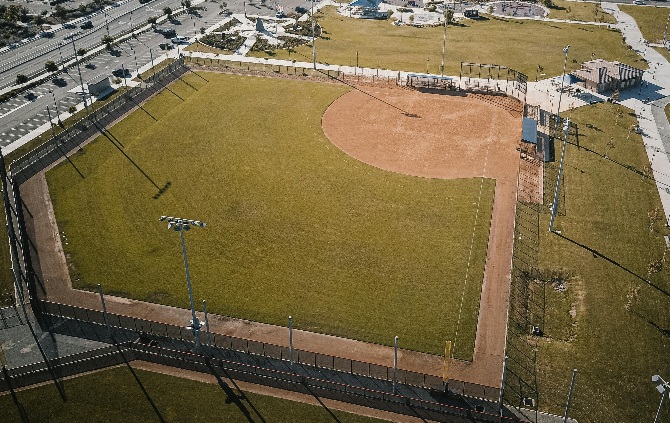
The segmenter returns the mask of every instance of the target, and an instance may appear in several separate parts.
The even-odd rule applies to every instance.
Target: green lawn
[[[615,23],[616,19],[611,15],[604,12],[598,3],[557,0],[553,0],[554,7],[550,8],[549,18],[558,19],[583,21],[588,22],[596,22]]]
[[[299,328],[390,345],[397,334],[403,347],[440,354],[445,341],[454,338],[476,211],[480,207],[470,272],[460,330],[461,358],[470,358],[472,353],[495,181],[478,179],[442,180],[406,176],[373,168],[347,156],[328,142],[321,129],[321,113],[349,88],[334,84],[203,73],[208,82],[192,74],[163,92],[110,130],[124,146],[124,151],[160,187],[170,181],[171,187],[157,200],[152,198],[158,189],[106,139],[100,138],[71,159],[86,177],[82,180],[69,164],[63,164],[47,174],[60,230],[65,232],[72,276],[76,287],[92,289],[100,282],[108,292],[186,308],[188,304],[179,236],[157,220],[161,214],[204,220],[208,227],[190,231],[186,237],[195,299],[206,299],[212,312],[285,326],[289,314]]]
[[[619,5],[619,9],[623,12],[632,16],[635,20],[645,40],[654,43],[660,43],[663,39],[663,34],[666,27],[667,20],[670,13],[670,8],[664,7],[638,6],[632,5]]]
[[[643,69],[647,65],[631,50],[622,45],[620,32],[590,25],[566,24],[495,18],[479,20],[466,20],[459,26],[451,26],[447,29],[446,74],[458,74],[461,62],[493,63],[508,66],[533,77],[539,64],[544,67],[547,76],[560,75],[563,67],[563,49],[567,44],[571,44],[569,71],[579,67],[580,63],[591,59],[591,54],[607,60],[617,60]],[[328,39],[317,39],[317,58],[320,62],[351,66],[356,65],[356,51],[359,57],[359,66],[421,72],[440,73],[443,28],[417,28],[393,25],[388,21],[379,21],[348,18],[338,15],[333,7],[327,7],[317,15]],[[311,44],[297,48],[290,58],[308,62],[312,60]],[[275,58],[289,59],[288,51],[281,50],[273,53]],[[268,57],[263,51],[250,54],[262,57]]]
[[[660,47],[655,47],[653,48],[666,58],[666,60],[670,61],[670,53],[666,48]]]
[[[641,176],[649,162],[640,136],[633,133],[628,140],[628,129],[636,120],[623,106],[624,115],[615,123],[613,105],[601,105],[579,108],[571,113],[573,121],[579,123],[580,147],[568,144],[564,181],[565,199],[562,209],[566,214],[557,218],[555,227],[566,239],[548,232],[549,214],[540,215],[540,266],[546,272],[561,273],[567,277],[567,290],[562,292],[546,287],[545,337],[539,342],[537,379],[540,393],[540,409],[563,415],[572,368],[578,368],[578,373],[571,415],[581,423],[652,421],[660,397],[649,379],[654,373],[670,378],[670,364],[666,358],[670,349],[670,271],[666,262],[661,272],[649,274],[649,264],[664,257],[664,221],[655,223],[651,232],[649,213],[661,205],[657,189],[653,181]],[[602,156],[611,137],[615,146],[608,151],[609,160]],[[670,407],[665,407],[661,421],[670,421]],[[578,243],[597,252],[582,248]]]
[[[67,400],[63,401],[53,383],[15,393],[17,401],[23,404],[30,422],[149,422],[154,421],[177,422],[240,422],[257,421],[280,422],[317,422],[338,421],[351,423],[378,422],[382,421],[314,405],[295,402],[268,396],[238,391],[234,386],[222,387],[216,384],[204,383],[142,370],[131,370],[124,366],[98,372],[63,381],[64,389]],[[3,423],[22,422],[18,409],[11,396],[7,394],[0,397],[0,407],[3,411]],[[226,390],[234,392],[239,398],[233,399],[228,396]]]

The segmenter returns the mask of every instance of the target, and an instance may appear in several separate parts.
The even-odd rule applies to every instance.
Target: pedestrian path
[[[668,121],[664,113],[660,113],[654,110],[667,103],[667,97],[670,93],[670,65],[663,55],[648,46],[634,19],[629,15],[621,11],[615,3],[602,3],[603,9],[614,16],[617,20],[616,28],[620,29],[628,44],[636,51],[643,56],[650,68],[644,73],[642,86],[638,89],[622,91],[621,96],[621,104],[633,110],[637,116],[643,139],[656,182],[666,218],[670,221],[670,159],[668,155],[670,151],[670,144],[667,140]],[[663,132],[666,142],[662,136]]]

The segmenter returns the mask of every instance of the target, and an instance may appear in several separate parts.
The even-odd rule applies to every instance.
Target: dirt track
[[[365,87],[374,95],[419,117],[411,117],[360,92],[352,91],[334,102],[323,116],[324,131],[335,145],[359,160],[384,169],[420,176],[441,178],[484,177],[496,179],[495,197],[473,362],[452,361],[450,378],[495,388],[500,386],[505,341],[519,154],[517,150],[521,129],[520,119],[501,108],[473,97],[422,94],[406,90]],[[44,175],[40,174],[21,186],[23,197],[34,216],[35,238],[49,300],[96,309],[101,309],[96,294],[72,289]],[[393,360],[393,348],[302,331],[294,331],[294,346],[302,350],[329,354],[389,366]],[[211,315],[210,323],[212,332],[288,346],[287,328]],[[180,325],[189,320],[189,311],[115,297],[106,297],[108,310],[116,313]],[[441,376],[443,365],[442,357],[401,350],[399,356],[399,368]]]

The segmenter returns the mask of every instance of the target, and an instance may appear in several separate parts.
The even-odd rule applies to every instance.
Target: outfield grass
[[[568,275],[567,291],[563,293],[547,288],[545,339],[538,346],[538,382],[540,389],[540,409],[562,415],[573,367],[578,371],[571,415],[581,423],[652,421],[660,397],[650,381],[652,374],[670,375],[670,364],[666,358],[670,349],[668,333],[670,326],[670,272],[667,261],[661,272],[648,274],[650,261],[664,258],[664,221],[656,223],[650,233],[648,213],[661,205],[657,189],[653,181],[640,175],[649,162],[640,136],[633,133],[628,141],[628,128],[636,122],[629,110],[609,103],[575,109],[570,116],[579,126],[581,149],[568,144],[564,180],[565,200],[564,205],[565,215],[557,218],[555,228],[572,241],[547,232],[549,215],[541,215],[540,226],[541,269]],[[620,107],[626,114],[615,123],[613,107]],[[608,151],[609,160],[602,157],[611,136],[615,146]],[[661,421],[670,421],[670,407],[665,407]],[[596,255],[576,243],[597,251]]]
[[[643,69],[647,67],[645,62],[623,44],[620,32],[590,25],[568,24],[496,18],[478,20],[466,20],[460,25],[450,26],[447,30],[447,39],[445,73],[458,75],[461,62],[475,62],[505,65],[534,77],[538,64],[542,66],[547,76],[560,75],[563,69],[563,49],[567,44],[571,44],[569,71],[578,68],[580,63],[591,59],[591,54],[607,60],[617,60]],[[356,51],[359,57],[359,66],[364,67],[394,69],[406,71],[440,73],[443,28],[417,28],[393,25],[388,21],[381,21],[347,18],[337,14],[334,7],[327,7],[316,15],[325,32],[326,39],[317,39],[317,60],[323,63],[356,66]],[[274,58],[312,61],[312,45],[298,47],[292,55],[283,50],[273,53]],[[263,51],[248,54],[260,57],[269,57]]]
[[[616,19],[611,15],[604,12],[598,3],[583,2],[560,0],[553,0],[554,7],[550,8],[549,18],[556,19],[572,20],[590,22],[616,23]]]
[[[634,18],[645,40],[654,43],[661,43],[663,39],[663,34],[665,30],[667,21],[670,14],[670,8],[662,7],[639,6],[631,5],[619,5],[620,10]]]
[[[169,181],[172,185],[158,201],[151,197],[158,191],[107,139],[100,138],[71,159],[86,177],[82,180],[69,165],[61,165],[47,174],[60,230],[67,234],[66,254],[70,255],[71,273],[76,287],[92,289],[101,282],[105,290],[134,298],[183,307],[188,306],[179,236],[157,220],[163,214],[204,220],[208,228],[190,231],[186,237],[195,298],[206,299],[211,312],[282,325],[290,314],[298,328],[390,345],[397,334],[404,348],[441,354],[445,340],[454,339],[477,206],[481,207],[470,273],[460,329],[461,358],[470,358],[472,353],[495,181],[483,180],[483,194],[479,203],[480,179],[442,180],[406,176],[374,168],[349,157],[329,143],[321,128],[321,116],[329,104],[349,89],[335,84],[203,73],[209,82],[191,74],[165,91],[110,130],[124,146],[124,150],[160,187]]]
[[[184,379],[142,370],[134,370],[137,380],[128,367],[119,367],[62,381],[67,401],[63,400],[52,383],[15,393],[18,401],[24,406],[30,422],[146,422],[155,421],[178,422],[246,422],[251,421],[298,422],[339,421],[353,423],[382,422],[380,420],[316,406],[252,393],[241,393],[245,396],[237,401],[230,399],[225,390],[218,385]],[[3,423],[21,422],[21,416],[10,394],[0,396],[0,407],[3,411]],[[229,386],[235,394],[241,394],[233,386]]]

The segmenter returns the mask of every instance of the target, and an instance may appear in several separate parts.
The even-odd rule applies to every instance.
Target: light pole
[[[397,378],[398,358],[398,354],[399,340],[398,336],[394,336],[394,359],[393,363],[394,367],[393,374],[393,394],[396,394],[397,388]]]
[[[82,93],[82,96],[87,115],[89,114],[88,106],[86,98],[86,89],[84,86],[83,78],[81,72],[79,64],[79,61],[76,48],[74,41],[74,37],[71,38],[74,53],[75,57],[75,61],[80,81]]]
[[[312,31],[312,44],[313,50],[312,48],[313,60],[313,68],[316,69],[316,56],[315,35],[315,29],[314,6],[314,0],[312,0],[311,3],[311,9]]]
[[[657,423],[660,415],[662,405],[665,397],[670,395],[670,383],[665,381],[660,375],[653,375],[651,379],[653,383],[657,383],[656,389],[661,393],[661,399],[657,411],[654,421],[654,423]]]
[[[447,10],[445,6],[444,19],[444,25],[443,44],[442,53],[441,72],[441,76],[444,77],[445,53],[446,47],[446,38],[447,20],[446,15],[447,17]]]
[[[180,233],[181,244],[186,276],[190,304],[192,316],[191,323],[189,327],[193,332],[195,343],[195,348],[197,352],[201,346],[200,337],[200,333],[201,325],[195,312],[192,290],[185,243],[184,232],[190,230],[191,226],[205,228],[206,224],[200,221],[180,218],[175,217],[161,216],[159,221],[168,221],[168,229],[172,229]]]
[[[559,94],[558,109],[557,109],[555,125],[554,132],[554,138],[556,138],[558,124],[560,116],[560,109],[563,91],[564,86],[564,82],[567,64],[568,52],[571,45],[567,45],[563,50],[564,54],[564,65]]]

